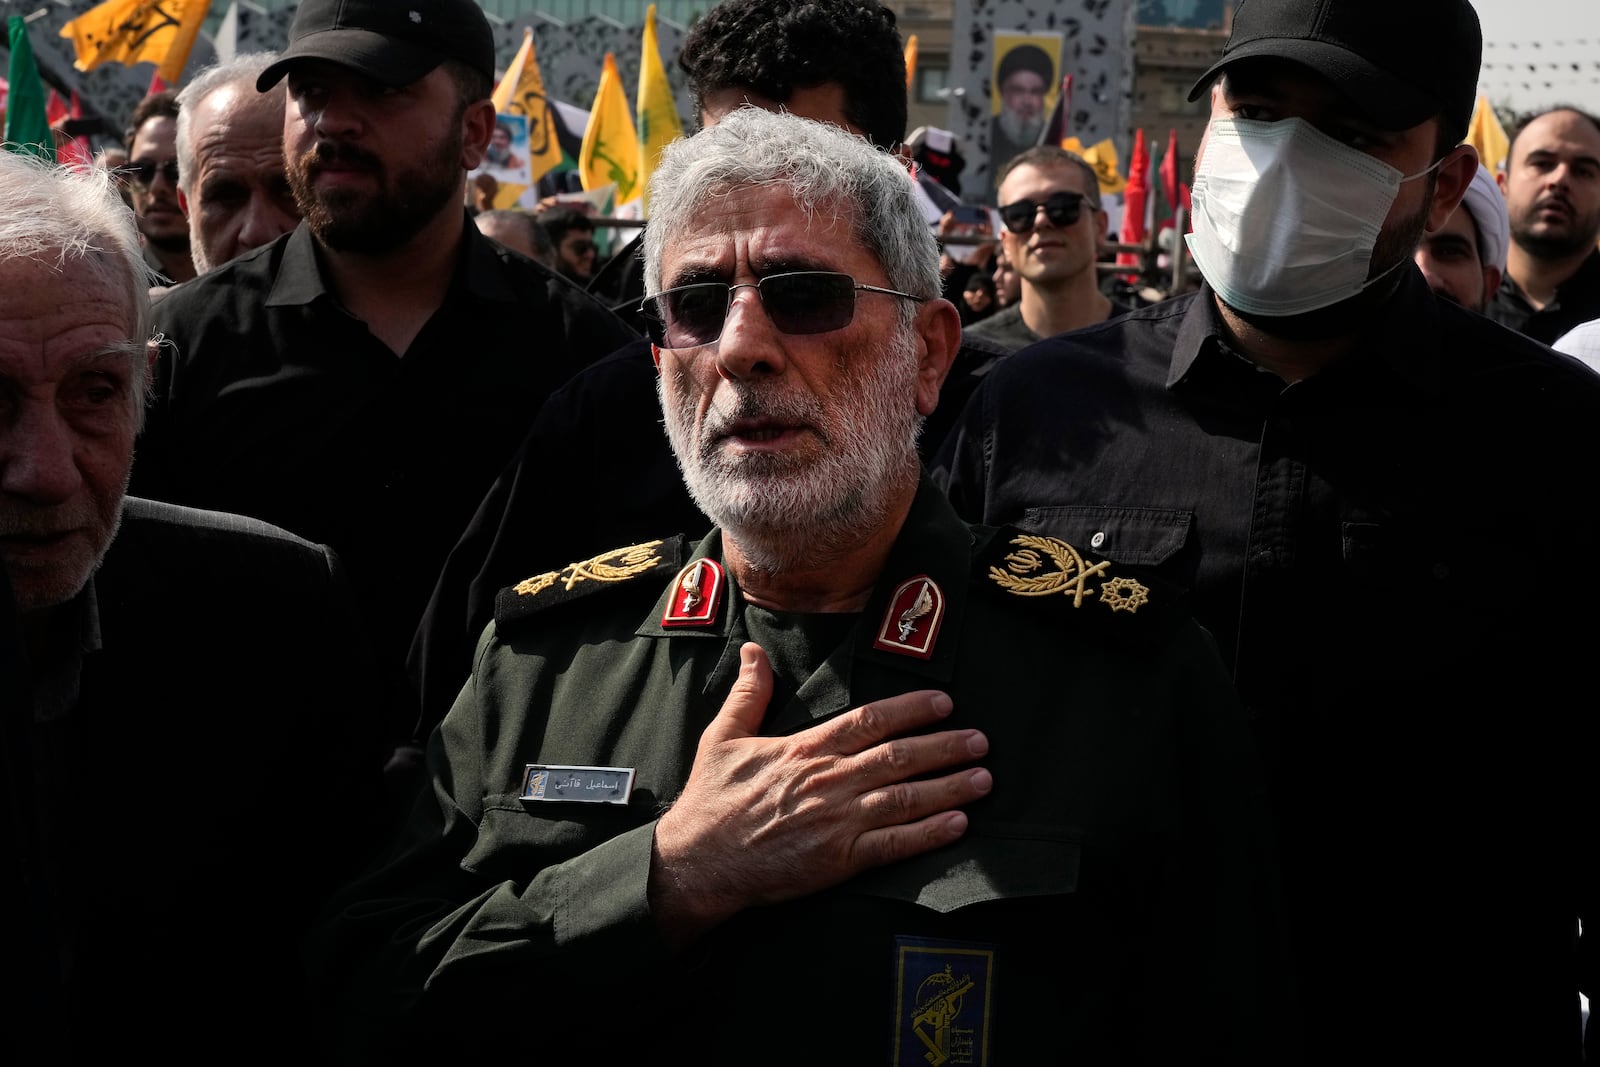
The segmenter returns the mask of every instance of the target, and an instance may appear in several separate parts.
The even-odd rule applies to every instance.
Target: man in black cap
[[[376,632],[378,647],[397,671],[440,567],[461,529],[524,433],[529,413],[574,370],[626,343],[633,335],[608,309],[546,269],[493,244],[479,233],[463,208],[464,174],[482,162],[494,127],[494,42],[483,12],[473,0],[307,0],[298,8],[284,53],[258,79],[262,92],[286,78],[289,102],[283,143],[292,188],[304,220],[295,231],[167,295],[154,324],[172,343],[158,371],[157,396],[140,448],[135,483],[144,496],[259,517],[338,550]]]
[[[1055,78],[1055,65],[1049,54],[1035,44],[1021,44],[1010,49],[999,61],[993,84],[1002,104],[991,122],[989,150],[990,173],[996,175],[1005,163],[1024,150],[1038,143],[1046,121],[1044,103]]]
[[[1419,236],[1443,227],[1477,170],[1476,152],[1460,145],[1474,102],[1481,44],[1478,20],[1468,0],[1243,0],[1224,54],[1193,89],[1211,94],[1211,120],[1198,156],[1190,246],[1205,282],[1200,291],[1014,354],[987,377],[935,464],[961,514],[1082,543],[1122,563],[1147,563],[1188,589],[1231,666],[1270,768],[1308,1046],[1316,1063],[1393,1062],[1582,1063],[1579,990],[1592,979],[1576,946],[1579,919],[1593,913],[1596,719],[1566,695],[1589,688],[1592,635],[1552,606],[1600,597],[1600,498],[1586,489],[1600,431],[1600,379],[1539,345],[1433,295],[1411,257]]]

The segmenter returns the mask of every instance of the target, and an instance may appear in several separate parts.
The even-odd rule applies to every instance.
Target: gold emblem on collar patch
[[[938,584],[926,575],[919,575],[902,583],[892,595],[874,642],[875,649],[926,659],[930,657],[945,612],[945,597]]]
[[[660,623],[665,627],[677,627],[714,625],[717,619],[725,586],[725,574],[721,565],[715,560],[703,558],[689,564],[675,578],[667,605]]]

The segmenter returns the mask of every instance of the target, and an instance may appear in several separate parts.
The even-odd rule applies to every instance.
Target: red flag
[[[1159,172],[1162,183],[1162,190],[1169,208],[1174,209],[1179,205],[1178,192],[1177,167],[1178,140],[1176,130],[1170,129],[1167,147],[1159,168]]]
[[[146,95],[151,96],[164,91],[168,88],[167,84],[162,78],[158,69],[153,75]]]
[[[88,135],[78,135],[58,147],[58,163],[70,164],[82,167],[91,167],[93,163],[93,153]],[[71,90],[71,105],[66,117],[80,120],[83,116],[81,103],[77,90]]]
[[[55,89],[51,88],[48,93],[46,103],[46,120],[53,128],[62,119],[68,117],[69,112],[66,104]]]
[[[1063,78],[1057,100],[1053,108],[1037,143],[1043,145],[1060,146],[1062,142],[1070,136],[1073,75],[1067,74]]]
[[[1135,138],[1128,171],[1128,183],[1125,190],[1120,242],[1126,244],[1141,244],[1146,236],[1145,213],[1149,194],[1150,160],[1143,129],[1135,129]],[[1138,253],[1122,252],[1117,255],[1117,265],[1138,266],[1141,261]],[[1137,275],[1129,274],[1128,280],[1136,280]]]
[[[1159,171],[1162,182],[1162,188],[1168,210],[1175,214],[1181,206],[1187,220],[1192,213],[1189,186],[1178,180],[1178,142],[1176,130],[1169,130],[1169,139],[1166,153],[1161,162]]]

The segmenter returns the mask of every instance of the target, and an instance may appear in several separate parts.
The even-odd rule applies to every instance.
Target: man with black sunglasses
[[[967,336],[984,340],[1012,352],[1042,339],[1096,323],[1131,309],[1109,299],[1100,289],[1097,263],[1108,232],[1108,218],[1100,203],[1100,188],[1096,171],[1077,155],[1054,146],[1034,146],[1008,160],[1000,171],[998,185],[999,212],[1003,226],[1001,244],[1021,281],[1019,301],[967,330]]]
[[[642,338],[579,372],[536,413],[516,456],[486,495],[445,564],[415,638],[408,664],[420,701],[415,737],[419,746],[448,709],[470,668],[472,647],[491,615],[497,590],[532,570],[582,559],[611,545],[655,535],[665,528],[696,537],[711,526],[685,490],[657,416],[654,369]],[[706,128],[747,103],[836,124],[888,152],[904,137],[906,117],[904,50],[893,11],[874,0],[723,0],[694,25],[678,57]],[[970,390],[967,368],[984,365],[1002,351],[986,342],[964,340],[945,388],[957,390],[924,424],[918,451],[929,458]],[[551,464],[562,470],[606,472],[600,477],[559,475],[560,492],[551,499]]]
[[[190,253],[190,235],[188,221],[179,202],[179,169],[176,138],[179,109],[176,90],[166,90],[145,96],[136,107],[126,135],[130,161],[120,170],[127,180],[147,263],[158,275],[156,285],[170,285],[195,277],[197,272]]]
[[[1276,910],[1246,726],[1209,639],[1165,592],[1056,540],[965,526],[921,473],[915,438],[959,343],[959,314],[941,295],[938,248],[899,164],[833,125],[747,107],[668,147],[652,178],[644,301],[667,433],[691,493],[718,526],[704,540],[648,539],[504,588],[464,689],[429,745],[426,789],[390,862],[342,894],[314,961],[344,1030],[339,1062],[504,1062],[535,1034],[552,1048],[602,1048],[613,1062],[735,1064],[1022,1062],[1046,1048],[1065,1063],[1275,1063]]]

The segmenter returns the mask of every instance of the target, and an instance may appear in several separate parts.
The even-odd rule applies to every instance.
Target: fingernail
[[[932,706],[935,713],[941,716],[947,715],[953,710],[953,700],[946,694],[941,692],[935,693],[932,699]]]
[[[975,756],[983,756],[989,752],[989,744],[986,735],[980,732],[974,732],[968,739],[967,745],[970,753]]]
[[[992,774],[985,769],[977,768],[970,774],[969,781],[974,791],[981,795],[987,794],[992,789],[993,783]]]

